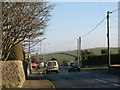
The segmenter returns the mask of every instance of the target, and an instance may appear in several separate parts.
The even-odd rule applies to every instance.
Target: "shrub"
[[[13,47],[10,52],[10,54],[8,58],[8,60],[24,60],[24,58],[23,47],[21,43],[19,43]]]
[[[97,56],[90,56],[85,60],[82,61],[82,65],[86,66],[87,65],[107,65],[108,63],[108,55],[101,55]],[[111,64],[120,64],[119,57],[120,59],[120,54],[112,54],[111,57]]]

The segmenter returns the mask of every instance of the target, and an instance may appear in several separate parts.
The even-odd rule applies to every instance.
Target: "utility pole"
[[[79,42],[78,44],[79,40],[78,38],[77,41],[77,61],[79,64],[78,60],[79,62]]]
[[[40,47],[39,51],[40,49],[39,56],[39,62],[42,61],[43,61],[43,56],[45,55],[42,55],[42,41],[47,38],[43,38],[40,43],[40,45],[39,49]],[[44,47],[43,46],[43,48],[44,48]]]
[[[2,61],[2,32],[3,34],[2,29],[2,2],[0,2],[0,61]]]
[[[40,41],[40,54],[39,61],[41,62],[43,58],[42,55],[42,43]]]
[[[81,37],[79,37],[79,65],[81,61]]]
[[[110,20],[109,16],[110,18],[110,13],[113,13],[109,11],[107,13],[107,39],[108,51],[108,66],[112,65],[111,64],[110,51]]]
[[[118,18],[118,53],[120,53],[120,24],[119,26],[120,22],[120,18]],[[118,3],[118,8],[120,8],[120,0]],[[118,10],[118,16],[120,16],[120,10]]]
[[[77,58],[78,64],[80,64],[81,58],[81,38],[80,36],[78,40],[77,38]]]
[[[38,52],[36,52],[36,60],[39,64],[40,62],[38,59]]]
[[[32,72],[32,67],[31,62],[32,64],[31,60],[30,49],[30,34],[29,37],[29,47],[28,51],[29,57],[29,65],[30,75]]]
[[[2,69],[3,71],[2,66],[2,38],[3,34],[2,29],[2,2],[0,0],[0,83],[2,86]],[[1,87],[0,90],[2,89]]]

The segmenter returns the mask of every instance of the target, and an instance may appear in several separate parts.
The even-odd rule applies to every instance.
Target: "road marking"
[[[56,88],[54,84],[53,83],[49,81],[52,87],[52,88]]]
[[[120,86],[119,84],[112,84],[115,86]]]
[[[109,83],[106,81],[98,79],[94,79],[96,80],[104,83]]]

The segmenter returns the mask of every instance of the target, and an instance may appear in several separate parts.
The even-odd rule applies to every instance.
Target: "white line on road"
[[[109,83],[106,81],[98,79],[94,79],[96,80],[104,83]]]
[[[50,81],[50,83],[52,87],[52,88],[56,88],[54,84]]]
[[[115,86],[120,86],[119,84],[112,84]]]

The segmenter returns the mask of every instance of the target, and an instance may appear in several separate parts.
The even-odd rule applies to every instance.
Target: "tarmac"
[[[22,87],[23,88],[54,88],[54,85],[47,79],[43,76],[41,72],[34,72],[28,76],[26,81],[24,83]]]
[[[5,88],[1,90],[45,90],[43,89],[54,90],[55,88],[55,86],[47,79],[43,76],[42,71],[33,71],[32,74],[29,75],[25,81],[22,87],[20,88]]]

